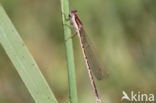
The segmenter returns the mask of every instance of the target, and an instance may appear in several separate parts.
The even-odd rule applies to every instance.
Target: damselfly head
[[[78,14],[78,11],[77,10],[73,10],[70,12],[76,15]]]
[[[76,10],[72,10],[69,15],[69,17],[71,17],[78,14],[78,11]]]

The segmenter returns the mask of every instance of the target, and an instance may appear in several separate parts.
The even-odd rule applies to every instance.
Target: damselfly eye
[[[77,10],[73,10],[70,12],[76,15],[78,14],[78,11]]]

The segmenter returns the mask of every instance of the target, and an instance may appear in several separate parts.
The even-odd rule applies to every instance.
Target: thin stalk
[[[70,98],[70,103],[78,103],[77,96],[76,80],[75,79],[76,75],[75,77],[75,66],[74,62],[73,49],[72,38],[70,38],[71,36],[71,30],[69,26],[67,25],[70,25],[70,21],[66,19],[70,18],[68,17],[69,13],[69,1],[67,0],[61,0],[61,7],[62,17],[64,32],[65,45],[66,51],[67,66],[68,70],[68,78]]]

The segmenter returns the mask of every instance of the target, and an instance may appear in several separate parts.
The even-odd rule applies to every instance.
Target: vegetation
[[[100,97],[104,103],[113,103],[121,100],[123,90],[128,94],[132,91],[150,94],[151,93],[156,94],[156,85],[155,81],[156,65],[155,60],[156,62],[156,34],[156,14],[155,12],[156,8],[154,0],[117,0],[102,0],[98,1],[94,0],[79,0],[75,1],[70,1],[70,7],[73,11],[75,9],[79,11],[79,16],[82,21],[87,34],[92,41],[97,53],[97,57],[102,59],[104,67],[108,68],[110,74],[108,78],[96,82]],[[69,103],[70,99],[69,97],[66,54],[63,28],[62,21],[60,1],[46,0],[0,0],[9,17],[16,28],[25,44],[23,47],[14,40],[9,44],[14,47],[18,46],[27,51],[24,57],[28,59],[31,53],[36,62],[34,69],[38,65],[49,86],[45,83],[45,79],[39,76],[35,76],[34,72],[40,74],[40,72],[36,68],[32,73],[28,72],[29,76],[30,82],[37,83],[34,81],[44,82],[46,87],[50,87],[54,94],[59,103]],[[24,72],[19,69],[16,72],[16,67],[21,65],[15,66],[10,57],[10,55],[15,55],[13,51],[6,52],[6,48],[10,48],[8,47],[4,48],[2,41],[7,43],[6,39],[2,39],[2,29],[3,29],[9,32],[6,22],[3,27],[1,26],[4,20],[8,20],[6,16],[3,16],[4,13],[0,13],[0,44],[0,103],[34,103],[34,96],[29,94],[31,94],[30,89],[27,90],[27,85],[23,83],[23,80],[19,72]],[[95,98],[93,94],[86,68],[83,59],[78,38],[74,36],[73,41],[75,68],[78,97],[79,103],[95,103]],[[20,56],[19,63],[25,60],[21,59],[24,52],[21,51],[16,53]],[[34,63],[31,56],[31,58],[27,60]],[[34,86],[32,90],[36,90],[38,86]],[[25,48],[29,48],[29,53]],[[52,93],[48,92],[52,97],[53,97]]]

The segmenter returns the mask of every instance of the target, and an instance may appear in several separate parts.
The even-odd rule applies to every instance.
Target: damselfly
[[[83,28],[83,25],[79,18],[77,14],[79,12],[76,10],[74,10],[70,12],[69,16],[75,29],[75,31],[76,31],[80,41],[82,51],[84,58],[85,63],[87,68],[90,80],[93,90],[94,93],[96,97],[96,101],[99,102],[100,100],[97,90],[94,80],[92,73],[93,71],[93,73],[98,80],[101,80],[103,77],[108,75],[108,72],[103,72],[100,64],[97,62],[97,58],[96,58],[94,53],[91,48],[86,37],[86,34]]]

